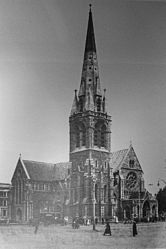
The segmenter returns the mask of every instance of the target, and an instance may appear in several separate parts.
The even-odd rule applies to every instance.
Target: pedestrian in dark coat
[[[136,234],[137,236],[137,227],[136,222],[137,221],[133,220],[133,234],[134,238]]]
[[[106,235],[110,235],[111,237],[111,230],[109,222],[107,222],[106,225],[105,230],[103,235],[105,236]]]

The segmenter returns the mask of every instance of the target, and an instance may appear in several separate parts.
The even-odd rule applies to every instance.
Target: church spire
[[[104,112],[103,110],[102,103],[103,99],[100,84],[99,71],[97,57],[95,38],[93,22],[91,6],[91,3],[90,5],[88,24],[86,38],[85,46],[83,63],[80,88],[78,92],[77,101],[77,112],[91,111]],[[72,113],[76,113],[75,109],[76,105],[74,104],[73,108],[75,108],[70,112]]]

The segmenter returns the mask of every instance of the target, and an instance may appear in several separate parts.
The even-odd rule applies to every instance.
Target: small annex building
[[[130,144],[129,148],[121,150],[111,153],[111,167],[113,170],[113,199],[112,203],[114,207],[113,208],[113,216],[117,216],[121,220],[131,219],[135,217],[139,220],[147,220],[156,219],[158,216],[158,203],[155,197],[146,190],[145,185],[143,174],[143,171],[136,154],[132,145]]]
[[[8,207],[9,201],[9,196],[11,195],[9,195],[11,187],[11,184],[5,183],[0,183],[0,224],[3,223],[7,223],[9,219],[9,211]]]

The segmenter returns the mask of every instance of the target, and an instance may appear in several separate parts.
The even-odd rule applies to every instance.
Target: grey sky
[[[51,162],[69,161],[69,133],[68,120],[74,94],[74,89],[79,89],[89,9],[89,1],[73,0],[0,0],[0,115],[1,119],[0,126],[0,182],[10,182],[14,170],[20,153],[24,159]],[[165,98],[166,92],[166,1],[128,1],[95,0],[91,1],[100,74],[101,87],[108,89],[106,94],[109,114],[112,115],[112,151],[128,147],[131,139],[144,173],[145,181],[156,185],[158,177],[166,179],[166,171],[164,170],[166,154],[166,134],[165,130],[166,118]],[[154,187],[150,190],[156,191]]]

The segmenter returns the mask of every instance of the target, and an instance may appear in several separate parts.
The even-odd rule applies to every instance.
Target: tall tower
[[[71,196],[70,205],[72,212],[72,216],[92,216],[93,188],[93,183],[95,178],[95,187],[96,217],[100,218],[108,215],[109,211],[109,165],[111,145],[111,116],[108,115],[106,111],[105,90],[101,91],[95,39],[91,8],[90,4],[89,16],[85,47],[82,71],[81,80],[79,91],[75,90],[75,94],[69,119],[70,129],[70,162],[72,162],[71,181]]]

